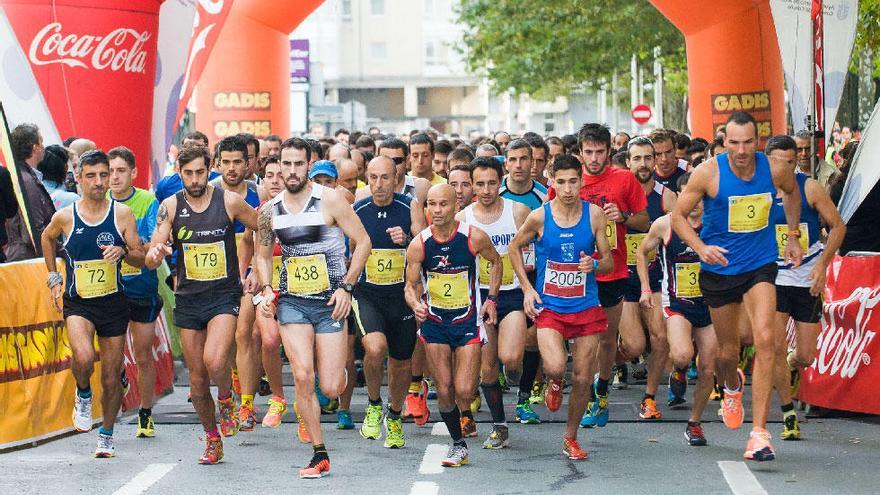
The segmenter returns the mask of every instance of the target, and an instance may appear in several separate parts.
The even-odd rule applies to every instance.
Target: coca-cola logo
[[[880,288],[858,287],[845,299],[826,304],[823,313],[823,328],[817,343],[818,355],[812,366],[821,375],[838,376],[845,379],[853,378],[861,365],[871,365],[871,357],[865,350],[877,333],[867,329],[869,325],[876,326],[876,322],[872,323],[873,311],[880,301]]]
[[[56,22],[47,25],[40,30],[31,42],[28,54],[30,62],[35,65],[63,64],[72,67],[86,68],[91,67],[98,70],[122,71],[132,73],[145,73],[147,53],[143,47],[153,34],[147,31],[140,32],[129,28],[118,28],[103,36],[68,34],[62,34],[62,23]]]

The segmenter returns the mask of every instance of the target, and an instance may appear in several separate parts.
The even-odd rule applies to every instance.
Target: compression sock
[[[523,356],[523,362],[521,376],[519,381],[518,404],[524,403],[528,401],[531,395],[531,391],[538,369],[540,362],[540,353],[536,350],[532,350],[526,349]]]
[[[440,412],[441,417],[446,425],[453,442],[457,442],[463,440],[463,439],[460,421],[461,417],[461,413],[456,405],[452,405],[450,409],[445,411],[441,409]]]
[[[482,391],[485,398],[495,425],[506,425],[502,391],[498,381],[490,384],[482,383],[481,386]]]

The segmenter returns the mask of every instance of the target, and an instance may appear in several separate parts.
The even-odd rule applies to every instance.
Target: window
[[[554,114],[548,114],[544,114],[544,133],[550,133],[555,132],[555,121]]]
[[[370,0],[370,4],[371,14],[375,16],[381,16],[385,14],[384,4],[384,0]]]
[[[344,20],[351,20],[352,10],[351,0],[341,0],[341,15]]]
[[[426,41],[425,44],[424,60],[426,65],[437,65],[437,54],[436,43],[433,41]]]
[[[420,105],[426,105],[427,103],[427,89],[425,88],[417,88],[417,104]]]
[[[386,45],[384,42],[374,42],[369,44],[369,49],[370,57],[375,60],[385,60],[387,56]]]

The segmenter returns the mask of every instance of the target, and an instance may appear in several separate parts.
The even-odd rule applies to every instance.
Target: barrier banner
[[[837,256],[829,267],[820,333],[817,345],[817,356],[811,367],[803,371],[797,399],[810,404],[832,409],[873,414],[880,414],[880,396],[877,392],[877,384],[880,380],[880,340],[877,336],[877,331],[880,326],[880,256]],[[879,314],[874,315],[875,308]]]

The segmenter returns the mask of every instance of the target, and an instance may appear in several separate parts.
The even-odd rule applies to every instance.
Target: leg
[[[543,364],[544,375],[551,380],[563,380],[567,361],[567,355],[561,333],[551,328],[540,328],[537,330],[538,344]]]
[[[803,368],[811,366],[815,358],[817,350],[817,340],[820,329],[820,323],[796,322],[796,335],[797,337],[793,360],[796,367]]]
[[[180,339],[185,362],[189,373],[191,400],[194,408],[206,432],[216,431],[216,422],[214,402],[210,392],[210,380],[208,370],[204,358],[205,351],[206,331],[180,329]]]
[[[209,321],[205,335],[203,357],[206,368],[211,381],[218,387],[218,397],[226,397],[230,395],[232,384],[230,365],[230,359],[232,347],[235,338],[236,316],[227,314],[221,314],[216,316]]]
[[[267,375],[268,379],[273,395],[280,398],[284,398],[282,371],[282,361],[279,351],[281,342],[280,331],[277,321],[275,319],[258,316],[256,320],[256,325],[260,334],[261,346],[262,363]]]
[[[103,416],[103,430],[112,431],[122,400],[120,377],[123,359],[123,351],[125,343],[125,336],[103,338],[99,337],[101,368],[102,395],[101,399]]]
[[[460,419],[460,411],[456,403],[455,390],[452,371],[453,363],[453,351],[449,345],[443,344],[424,344],[427,363],[432,372],[438,395],[438,407],[452,439],[455,443],[463,441]]]
[[[530,400],[531,390],[540,370],[541,355],[539,351],[536,326],[533,325],[526,330],[525,349],[523,354],[522,369],[519,385],[517,404],[524,404]]]
[[[240,310],[235,327],[235,362],[241,386],[242,403],[248,402],[246,398],[251,402],[257,390],[260,376],[259,356],[259,348],[254,344],[255,336],[255,308],[252,302],[252,294],[246,294],[241,298]]]
[[[143,323],[131,321],[129,327],[132,337],[134,358],[137,365],[138,374],[137,381],[138,388],[141,398],[141,409],[148,409],[152,408],[154,397],[154,390],[156,378],[156,372],[153,360],[153,354],[152,349],[155,336],[155,322],[147,323]]]
[[[95,329],[93,324],[88,320],[80,316],[67,316],[66,323],[72,356],[71,366],[78,390],[89,390],[91,376],[94,370],[94,363],[96,355],[93,342],[94,342]]]
[[[599,336],[598,368],[600,383],[604,381],[607,387],[607,382],[611,377],[612,369],[615,364],[618,346],[618,331],[623,308],[622,302],[604,309],[608,323],[608,330]]]
[[[576,439],[579,423],[585,411],[589,394],[589,390],[592,380],[592,375],[588,370],[593,368],[598,346],[599,336],[595,335],[576,338],[571,348],[573,361],[572,366],[572,379],[564,438]],[[558,344],[562,344],[561,339]]]
[[[345,389],[339,399],[339,410],[349,411],[351,406],[351,400],[356,382],[355,353],[354,348],[356,339],[355,335],[348,335],[347,349],[348,351],[348,358],[346,363],[347,375],[347,381]]]
[[[731,390],[738,390],[740,386],[737,368],[739,360],[740,346],[739,323],[743,305],[739,303],[734,303],[715,308],[709,308],[718,343],[718,355],[716,361],[716,375],[721,385]]]
[[[528,338],[526,328],[527,320],[524,312],[520,311],[516,311],[508,314],[500,323],[498,327],[497,352],[498,358],[504,365],[506,370],[511,371],[515,371],[520,369],[522,364]],[[531,345],[535,345],[534,341]]]
[[[381,332],[371,332],[362,337],[361,341],[364,347],[365,353],[363,362],[365,379],[367,383],[368,398],[374,402],[381,401],[381,388],[384,371],[384,360],[388,352],[388,346],[386,336]]]
[[[689,321],[681,315],[673,315],[667,319],[667,332],[670,358],[674,369],[681,369],[689,366],[694,355],[692,327]]]
[[[640,355],[644,352],[646,344],[639,303],[635,302],[623,302],[622,305],[619,327],[620,352],[626,360],[632,359]]]
[[[776,289],[774,285],[766,282],[762,282],[753,286],[744,296],[744,302],[751,325],[755,348],[754,366],[752,378],[753,416],[753,428],[765,428],[767,416],[769,412],[770,401],[773,384],[774,360],[776,356],[776,347],[774,319],[776,311]]]
[[[787,359],[787,339],[786,330],[789,319],[789,314],[776,311],[774,321],[775,327],[774,332],[774,336],[776,343],[776,349],[773,372],[773,384],[781,405],[786,405],[792,403],[791,390],[791,374]]]
[[[343,330],[329,333],[316,333],[315,338],[315,355],[317,359],[317,372],[321,392],[328,397],[337,397],[342,394],[348,381],[346,369],[349,354],[348,349],[348,334],[343,324]]]
[[[666,325],[663,319],[661,305],[661,298],[659,292],[651,295],[654,302],[654,309],[642,309],[642,314],[646,321],[650,335],[651,349],[651,353],[648,358],[647,369],[647,380],[645,393],[649,395],[655,395],[669,355],[669,345],[667,337],[667,330]]]
[[[319,407],[315,393],[315,374],[314,361],[315,337],[314,328],[309,324],[282,324],[281,329],[281,336],[285,351],[291,364],[294,377],[296,408],[305,425],[313,445],[323,444],[323,439],[319,425],[320,415]]]
[[[388,363],[388,392],[390,408],[396,411],[401,411],[404,403],[410,378],[411,360],[398,360],[393,358],[389,358]]]
[[[453,380],[456,398],[458,399],[459,404],[467,400],[468,406],[473,397],[478,384],[481,356],[480,344],[463,345],[454,351],[454,373]],[[495,375],[497,378],[497,363],[495,369]]]
[[[698,378],[695,386],[692,410],[691,414],[690,421],[695,422],[699,422],[708,401],[709,394],[714,386],[714,382],[712,373],[715,368],[715,360],[717,355],[718,345],[716,334],[711,324],[710,326],[697,328],[693,330],[697,351],[699,356],[698,371]]]

